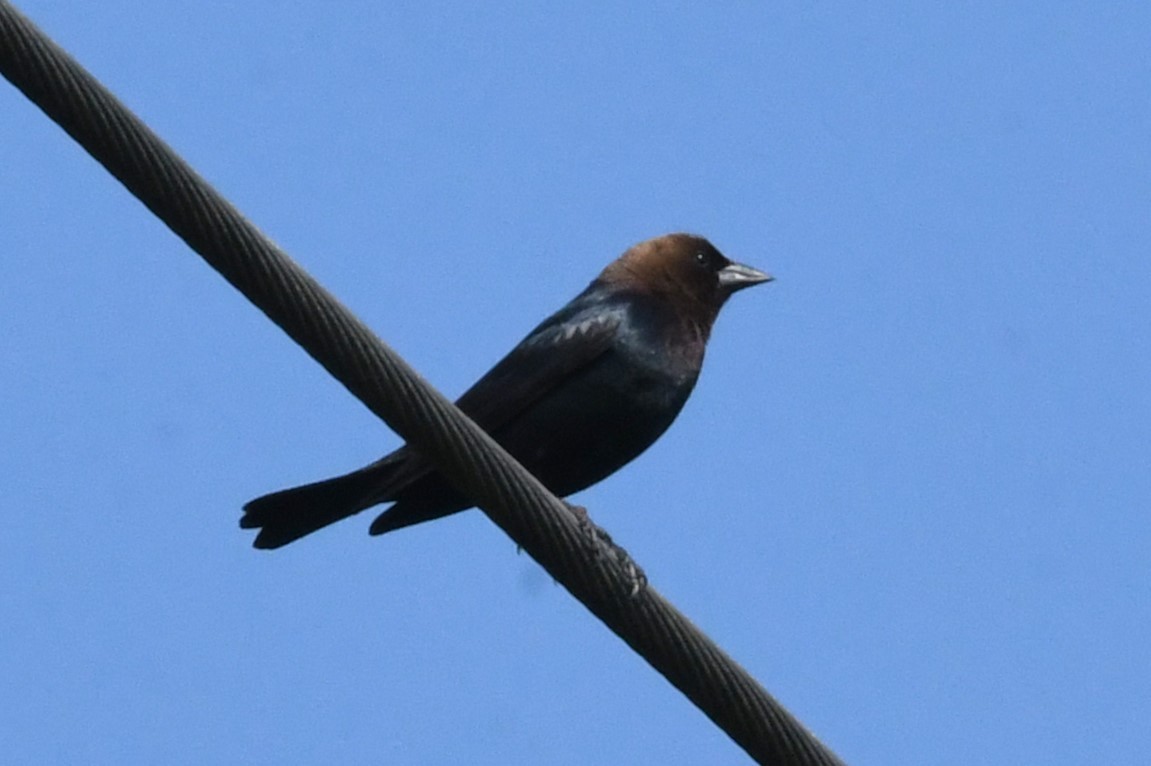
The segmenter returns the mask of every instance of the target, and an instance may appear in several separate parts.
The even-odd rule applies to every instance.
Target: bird
[[[607,266],[581,293],[534,329],[457,400],[456,405],[556,495],[564,498],[601,481],[640,455],[664,433],[683,408],[699,377],[708,339],[721,308],[734,292],[774,279],[763,271],[728,259],[703,236],[675,232],[636,244]],[[378,504],[393,503],[370,525],[370,534],[378,535],[466,510],[476,504],[457,490],[420,453],[405,445],[367,466],[340,476],[267,494],[246,503],[240,527],[259,530],[253,544],[258,549],[275,549]]]

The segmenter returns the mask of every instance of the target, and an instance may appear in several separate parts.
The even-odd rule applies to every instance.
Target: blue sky
[[[671,230],[703,232],[731,257],[773,272],[778,281],[735,297],[718,323],[697,393],[670,432],[634,465],[578,497],[646,569],[651,580],[851,764],[1136,763],[1151,749],[1151,307],[1151,52],[1151,10],[1143,3],[888,4],[879,9],[827,4],[683,4],[623,12],[607,3],[565,7],[526,3],[102,3],[98,10],[27,0],[20,6],[446,394],[455,395],[629,244]],[[6,371],[0,378],[0,475],[6,488],[0,554],[0,748],[13,763],[742,763],[742,752],[475,511],[373,540],[367,513],[277,552],[257,552],[236,524],[241,504],[258,494],[360,466],[398,445],[398,439],[208,268],[7,83],[0,87],[0,319]]]

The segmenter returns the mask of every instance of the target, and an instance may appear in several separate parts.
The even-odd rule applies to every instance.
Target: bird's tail
[[[244,529],[261,529],[252,546],[261,549],[272,549],[280,547],[333,523],[353,515],[378,502],[373,496],[380,480],[377,472],[362,469],[345,475],[265,495],[246,503],[240,525]]]

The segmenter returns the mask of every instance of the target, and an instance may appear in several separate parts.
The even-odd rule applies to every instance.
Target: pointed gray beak
[[[743,264],[732,262],[718,272],[719,284],[724,291],[729,294],[754,285],[771,281],[775,278],[771,275],[749,266]]]

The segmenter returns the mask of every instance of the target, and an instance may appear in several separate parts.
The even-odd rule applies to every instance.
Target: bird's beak
[[[719,285],[727,294],[761,283],[772,281],[774,277],[757,269],[743,264],[733,262],[718,271]]]

